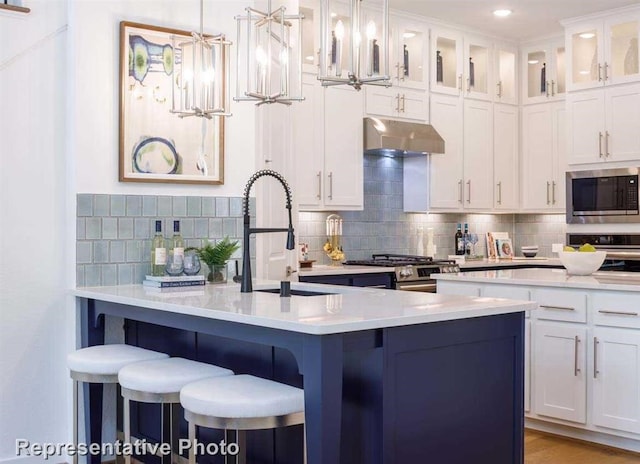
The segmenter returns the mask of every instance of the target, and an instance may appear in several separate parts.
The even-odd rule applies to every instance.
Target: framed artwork
[[[190,32],[122,21],[120,25],[120,101],[119,124],[120,139],[119,180],[123,182],[152,182],[202,184],[224,184],[224,118],[181,117],[171,112],[174,87],[178,85],[173,72],[174,64],[181,61],[180,53],[174,53],[173,40],[190,40],[192,36]]]
[[[497,239],[496,241],[497,249],[497,253],[499,258],[513,258],[513,249],[511,239],[505,238],[507,239]]]
[[[486,242],[487,254],[488,258],[493,259],[499,258],[498,257],[496,240],[501,239],[508,239],[510,235],[506,232],[486,232]]]

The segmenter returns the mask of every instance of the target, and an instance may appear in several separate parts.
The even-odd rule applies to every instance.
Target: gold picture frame
[[[176,114],[171,113],[173,93],[172,86],[177,86],[173,71],[174,62],[173,39],[190,40],[192,36],[191,32],[131,22],[121,21],[120,26],[120,89],[119,133],[119,181],[124,182],[142,182],[220,185],[224,183],[224,118],[180,117]],[[224,56],[220,61],[224,67]]]

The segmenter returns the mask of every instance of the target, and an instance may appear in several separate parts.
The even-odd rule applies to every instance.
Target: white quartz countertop
[[[162,293],[149,290],[141,285],[129,285],[94,287],[80,287],[73,290],[74,296],[189,315],[243,323],[259,326],[311,334],[328,334],[453,320],[518,312],[536,308],[536,303],[495,298],[452,296],[416,292],[301,283],[292,283],[292,289],[319,291],[334,293],[329,295],[281,297],[277,294],[265,293],[256,290],[268,288],[279,288],[279,282],[262,281],[254,283],[254,292],[241,294],[239,284],[207,285],[196,290],[188,289]]]
[[[615,290],[640,292],[640,273],[610,272],[596,272],[589,276],[570,276],[565,269],[539,269],[513,269],[478,271],[450,274],[437,274],[432,276],[439,281],[447,281],[470,282],[555,287],[565,287],[604,290]]]
[[[341,265],[337,266],[325,265],[315,265],[311,268],[299,268],[299,276],[313,276],[336,275],[360,274],[379,273],[394,273],[394,267],[373,266],[351,265]]]
[[[459,264],[460,268],[465,270],[469,269],[490,267],[521,266],[531,265],[532,266],[561,266],[561,261],[557,258],[536,257],[534,258],[516,257],[512,259],[491,259],[469,260]]]

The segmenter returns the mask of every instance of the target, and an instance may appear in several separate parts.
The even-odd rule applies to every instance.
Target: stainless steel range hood
[[[445,141],[431,125],[425,124],[374,118],[364,118],[364,153],[385,156],[418,156],[433,153],[445,153]]]

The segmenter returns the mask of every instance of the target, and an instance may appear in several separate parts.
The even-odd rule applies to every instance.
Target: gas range
[[[393,267],[395,278],[395,288],[399,290],[406,290],[428,292],[436,293],[436,283],[435,279],[431,278],[431,274],[442,273],[455,273],[460,272],[459,266],[452,260],[435,260],[429,257],[397,254],[373,254],[371,259],[346,261],[343,265],[355,265],[372,266]]]

